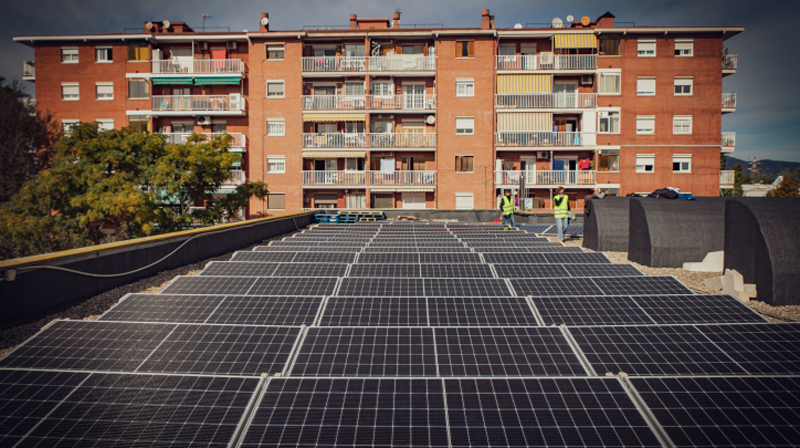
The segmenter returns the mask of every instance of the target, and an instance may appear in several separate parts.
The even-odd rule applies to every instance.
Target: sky
[[[615,15],[617,22],[633,22],[638,26],[744,26],[746,31],[724,42],[730,53],[739,55],[737,73],[723,78],[723,92],[737,92],[737,112],[723,115],[721,131],[736,131],[736,158],[748,160],[752,157],[800,162],[800,98],[798,78],[800,74],[800,57],[794,53],[800,10],[800,2],[793,0],[758,1],[748,0],[567,0],[555,1],[529,0],[303,0],[281,1],[231,0],[222,2],[209,0],[27,0],[7,3],[0,11],[0,76],[8,80],[21,80],[23,60],[33,59],[33,49],[12,41],[12,37],[28,35],[89,34],[141,30],[146,21],[183,21],[198,30],[203,25],[202,15],[207,12],[212,18],[205,23],[209,27],[229,27],[231,31],[257,30],[261,12],[270,13],[270,30],[297,30],[306,25],[347,25],[349,15],[354,13],[361,17],[390,17],[395,10],[401,10],[401,23],[440,23],[447,27],[480,27],[481,9],[488,8],[495,17],[497,28],[511,28],[516,23],[546,23],[557,17],[563,19],[567,16],[596,18],[608,11]],[[24,82],[29,92],[35,95],[35,85]]]

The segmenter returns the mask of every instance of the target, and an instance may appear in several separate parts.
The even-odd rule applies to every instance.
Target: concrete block
[[[726,269],[722,279],[722,293],[730,295],[743,302],[747,302],[752,298],[756,298],[755,291],[755,285],[744,283],[743,276],[738,272],[734,270]]]
[[[707,253],[702,262],[687,262],[683,264],[683,269],[696,272],[722,272],[724,267],[724,251],[714,251]]]

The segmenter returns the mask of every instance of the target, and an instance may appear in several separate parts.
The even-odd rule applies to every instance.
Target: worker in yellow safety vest
[[[511,196],[511,190],[506,190],[504,195],[501,200],[501,210],[502,224],[506,229],[508,228],[507,223],[510,223],[510,227],[515,227],[514,218],[514,200]]]
[[[558,238],[560,242],[564,242],[564,233],[566,230],[568,224],[569,210],[569,199],[564,193],[564,188],[560,186],[556,189],[556,194],[553,199],[554,204],[554,217],[555,217],[558,234]]]

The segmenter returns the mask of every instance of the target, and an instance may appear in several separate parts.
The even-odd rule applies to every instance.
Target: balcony
[[[221,189],[231,189],[243,184],[246,182],[246,177],[244,171],[240,169],[231,169],[231,177],[222,184]]]
[[[436,186],[436,171],[359,171],[321,170],[319,171],[303,171],[303,186],[328,187],[389,187],[420,186]]]
[[[375,148],[434,148],[436,144],[436,134],[410,133],[328,133],[324,134],[320,133],[303,133],[303,147],[308,148],[340,148],[338,147],[363,148],[368,146]]]
[[[719,175],[719,183],[721,189],[729,189],[734,188],[735,176],[735,170],[720,170]]]
[[[21,79],[29,81],[35,81],[35,63],[33,60],[23,61],[23,75]]]
[[[495,107],[501,108],[542,109],[572,109],[595,108],[597,104],[597,94],[593,93],[573,93],[569,94],[541,93],[520,93],[516,94],[495,94]]]
[[[520,185],[520,181],[524,177],[526,186],[592,186],[596,184],[596,170],[580,170],[576,171],[560,170],[532,170],[530,171],[495,171],[495,184],[506,186]]]
[[[738,54],[724,54],[722,58],[722,71],[724,75],[737,73],[738,65]]]
[[[242,133],[228,133],[232,138],[228,149],[233,152],[244,152],[246,149],[246,135]],[[184,144],[193,133],[161,133],[167,137],[167,142],[173,144]],[[199,133],[197,134],[205,136],[208,141],[219,135],[226,135],[226,133]]]
[[[240,75],[244,73],[245,63],[239,59],[170,59],[168,60],[155,60],[151,62],[151,70],[152,74],[156,74],[183,75],[188,74],[219,75]]]
[[[595,145],[595,133],[581,132],[563,132],[541,131],[518,131],[516,132],[500,132],[496,133],[496,146],[501,147],[570,147]]]
[[[402,72],[425,71],[436,71],[436,56],[426,56],[418,55],[401,55],[379,56],[372,56],[368,58],[369,62],[369,71],[388,72]]]
[[[737,101],[736,100],[736,93],[723,93],[722,98],[721,105],[723,113],[731,112],[735,112],[737,106],[736,105]]]
[[[303,110],[376,110],[399,111],[424,111],[435,110],[436,104],[436,95],[415,95],[374,96],[370,95],[354,96],[320,95],[302,96]]]
[[[436,145],[436,134],[432,133],[370,133],[369,136],[369,145],[373,148],[434,148]]]
[[[597,55],[555,55],[551,53],[542,53],[535,55],[500,55],[496,56],[496,66],[497,70],[518,71],[537,71],[541,70],[572,71],[593,70],[597,68]]]
[[[736,142],[736,132],[722,132],[721,137],[721,148],[722,152],[732,152],[735,150]]]
[[[243,115],[245,110],[245,99],[239,94],[232,94],[228,95],[156,95],[152,96],[152,110],[154,115],[180,115],[195,114],[222,115]]]
[[[366,69],[366,61],[367,57],[363,56],[321,56],[317,57],[302,57],[302,72],[364,72]]]

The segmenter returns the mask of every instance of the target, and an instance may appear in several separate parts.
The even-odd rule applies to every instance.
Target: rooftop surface
[[[14,446],[690,446],[791,445],[800,438],[800,416],[800,324],[772,324],[730,296],[695,294],[672,277],[645,276],[631,265],[612,264],[605,255],[550,242],[531,233],[484,224],[379,222],[321,225],[236,255],[229,262],[212,262],[197,276],[178,276],[160,294],[130,294],[95,321],[55,321],[0,361],[0,446]]]

